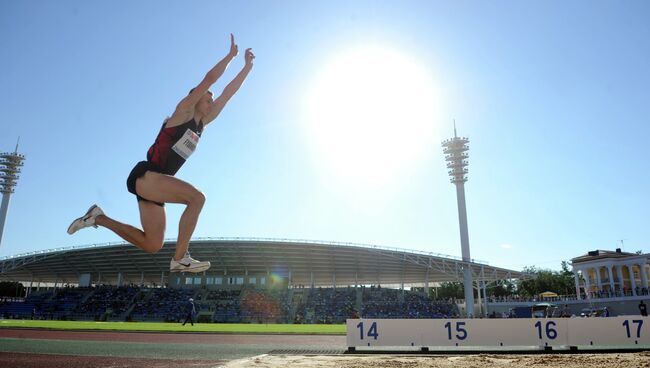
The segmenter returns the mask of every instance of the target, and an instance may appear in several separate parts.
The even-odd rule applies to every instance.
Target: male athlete
[[[213,100],[213,94],[208,90],[225,71],[228,65],[239,53],[232,33],[229,53],[213,67],[190,93],[180,101],[172,115],[165,120],[153,144],[147,152],[147,160],[136,163],[127,180],[127,188],[137,198],[142,226],[142,230],[127,224],[119,222],[109,217],[96,205],[91,206],[85,214],[72,222],[67,231],[70,235],[83,228],[102,226],[114,232],[125,240],[149,253],[155,253],[162,249],[166,222],[164,203],[179,203],[187,206],[180,219],[175,255],[170,262],[170,272],[203,272],[211,266],[209,261],[202,262],[194,259],[189,255],[188,248],[190,239],[205,201],[205,195],[192,185],[174,176],[196,148],[205,127],[216,118],[230,99],[239,89],[253,67],[254,54],[250,48],[245,51],[245,64],[239,73],[224,89],[220,96]]]

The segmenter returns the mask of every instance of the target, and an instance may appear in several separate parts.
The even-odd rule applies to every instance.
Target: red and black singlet
[[[154,143],[149,149],[147,155],[147,160],[161,173],[169,175],[174,175],[180,168],[194,151],[198,143],[203,130],[203,122],[197,124],[195,120],[192,119],[181,125],[167,128],[164,123]]]

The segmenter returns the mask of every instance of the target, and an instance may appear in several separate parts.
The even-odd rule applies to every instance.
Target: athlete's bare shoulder
[[[183,106],[182,101],[177,107],[173,114],[170,117],[166,119],[166,127],[171,127],[181,125],[192,119],[194,112],[194,107],[187,107]]]

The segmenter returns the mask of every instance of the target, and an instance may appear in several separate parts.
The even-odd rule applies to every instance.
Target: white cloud
[[[507,243],[504,243],[500,245],[498,246],[504,249],[512,249],[512,245]]]

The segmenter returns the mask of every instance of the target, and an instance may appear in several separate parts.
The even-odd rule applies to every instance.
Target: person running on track
[[[105,215],[99,206],[94,205],[81,217],[74,220],[66,232],[72,234],[83,228],[101,226],[111,230],[128,242],[150,253],[157,253],[163,246],[166,221],[164,203],[178,203],[187,205],[180,219],[175,255],[170,262],[170,272],[202,272],[210,268],[210,262],[194,260],[188,253],[189,242],[205,200],[204,194],[192,185],[175,177],[176,173],[194,151],[204,128],[217,117],[226,104],[239,89],[253,67],[254,54],[250,48],[245,50],[245,63],[242,69],[237,75],[224,89],[221,95],[213,100],[213,94],[208,89],[222,76],[228,65],[239,53],[232,33],[229,53],[211,69],[200,83],[184,98],[178,104],[173,114],[165,120],[154,143],[147,152],[147,160],[139,162],[133,169],[127,180],[127,189],[137,197],[142,227],[142,230],[127,224],[119,222]]]

